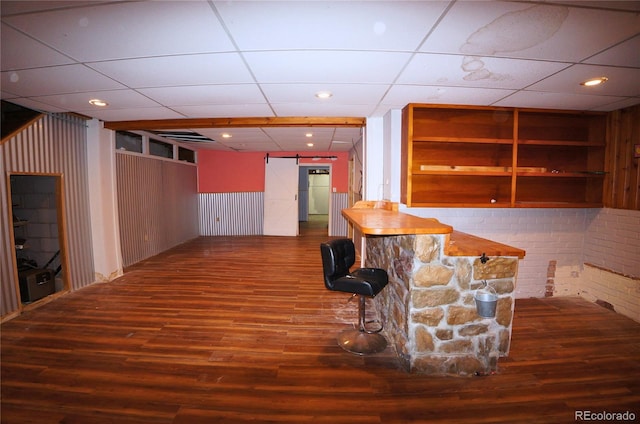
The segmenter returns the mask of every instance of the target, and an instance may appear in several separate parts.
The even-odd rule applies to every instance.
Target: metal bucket
[[[495,317],[496,313],[496,308],[498,296],[495,292],[485,291],[476,291],[475,296],[475,301],[478,315],[485,318],[491,318]]]

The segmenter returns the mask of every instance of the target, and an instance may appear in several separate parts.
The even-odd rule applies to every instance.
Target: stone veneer
[[[389,274],[389,284],[374,300],[385,327],[385,334],[390,344],[394,346],[405,368],[411,372],[438,375],[469,375],[490,373],[496,371],[498,358],[507,355],[509,351],[514,304],[514,293],[518,264],[518,257],[492,257],[484,265],[478,257],[446,256],[442,247],[448,241],[448,235],[401,235],[397,236],[368,236],[366,240],[366,265],[386,269]],[[482,318],[477,314],[474,297],[475,291],[483,287],[485,282],[499,294],[495,318]]]

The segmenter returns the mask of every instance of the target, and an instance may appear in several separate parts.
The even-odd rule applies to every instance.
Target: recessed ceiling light
[[[222,138],[232,138],[232,135],[228,133],[225,133],[221,134]]]
[[[313,137],[313,133],[307,133],[306,132],[305,137],[309,138]]]
[[[313,147],[315,145],[312,143],[307,143],[306,145],[309,147]]]
[[[580,85],[589,87],[596,86],[602,84],[608,80],[608,78],[606,77],[597,77],[599,78],[594,78],[581,82]]]
[[[329,91],[320,91],[316,93],[315,96],[320,99],[327,99],[331,97],[332,97],[333,94]]]
[[[89,102],[91,105],[100,107],[104,107],[108,106],[108,103],[106,101],[99,99],[93,99],[89,100]]]

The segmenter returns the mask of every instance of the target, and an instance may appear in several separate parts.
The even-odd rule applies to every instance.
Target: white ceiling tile
[[[227,84],[223,85],[208,85],[154,88],[138,89],[139,92],[150,98],[168,106],[216,105],[226,105],[236,103],[265,103],[266,101],[260,90],[256,84]]]
[[[533,108],[556,109],[581,110],[592,110],[622,99],[614,97],[593,96],[577,94],[529,91],[520,91],[494,104],[497,106]]]
[[[309,148],[309,147],[303,145],[291,144],[283,144],[279,146],[281,152],[287,152],[287,156],[295,156],[296,154],[302,156],[311,156],[318,155],[319,152],[325,152],[329,150],[329,146],[322,146]]]
[[[18,95],[0,90],[0,93],[2,100],[11,100],[19,97]]]
[[[107,122],[112,121],[143,120],[166,119],[174,119],[185,118],[183,116],[170,109],[162,107],[154,107],[152,108],[118,109],[101,109],[96,111],[92,116],[96,118]]]
[[[636,11],[640,12],[640,2],[632,0],[571,0],[571,6],[593,8],[601,8],[610,10],[631,11]],[[545,0],[550,3],[554,3],[567,4],[567,0]]]
[[[71,59],[40,43],[26,36],[3,23],[1,27],[1,33],[0,40],[1,46],[0,50],[2,67],[3,70],[11,70],[46,66],[61,65],[73,63]],[[30,54],[24,54],[27,50]]]
[[[174,106],[170,107],[177,112],[193,118],[218,118],[241,117],[271,117],[275,115],[267,103],[261,104],[239,104],[217,105]]]
[[[334,132],[334,128],[312,127],[297,127],[293,128],[271,127],[266,127],[262,130],[272,139],[284,142],[302,143],[304,144],[309,142],[314,143],[329,143],[331,140]],[[306,134],[312,134],[312,137],[306,137]]]
[[[299,103],[309,103],[319,105],[337,103],[361,104],[365,105],[376,104],[380,101],[390,86],[389,84],[336,84],[326,83],[324,84],[262,84],[261,87],[269,102],[278,103],[290,102]],[[328,99],[319,99],[314,94],[320,91],[328,91],[332,93],[332,97]]]
[[[336,143],[337,142],[347,142],[348,144],[352,144],[358,141],[362,136],[362,128],[336,128],[332,142]]]
[[[240,49],[247,50],[318,49],[409,51],[417,48],[424,37],[439,17],[447,5],[445,1],[433,2],[398,1],[368,2],[326,1],[294,2],[288,1],[264,3],[265,2],[216,2],[215,5]]]
[[[415,84],[515,89],[524,87],[538,81],[547,75],[555,73],[569,65],[553,62],[546,62],[526,60],[454,55],[426,54],[416,54],[396,82],[400,84]]]
[[[592,110],[599,111],[613,111],[633,106],[640,104],[640,97],[633,97],[620,100],[614,101],[611,103],[605,104],[601,106],[593,107]]]
[[[584,63],[593,64],[597,64],[613,66],[622,66],[640,68],[640,35],[635,37],[611,48],[584,61]]]
[[[388,84],[392,82],[411,56],[407,53],[327,51],[281,51],[277,52],[249,52],[243,55],[259,83],[376,83]]]
[[[274,142],[266,142],[264,143],[251,143],[227,144],[227,146],[236,151],[261,151],[265,152],[272,151],[281,151],[282,149]]]
[[[332,116],[365,117],[369,116],[375,105],[355,105],[333,104],[324,104],[320,105],[308,103],[282,103],[282,104],[272,104],[277,116],[311,116],[315,117],[322,116]]]
[[[528,20],[526,15],[519,19],[518,15],[532,6],[508,2],[457,2],[448,12],[420,50],[426,52],[454,53],[481,56],[497,55],[506,56],[512,52],[525,49],[534,40],[527,40],[518,30],[518,22]],[[541,27],[539,37],[543,39],[545,27]],[[505,22],[510,15],[513,14],[509,22]],[[536,21],[529,18],[530,22]],[[477,42],[474,37],[478,38]]]
[[[637,14],[554,5],[501,2],[465,1],[455,4],[423,46],[421,50],[425,52],[458,52],[462,54],[477,56],[525,57],[568,62],[582,60],[637,33],[640,20]],[[613,23],[605,28],[602,23]],[[601,27],[601,31],[592,29]]]
[[[112,0],[66,0],[68,1],[58,0],[53,1],[49,0],[34,0],[30,1],[18,0],[4,0],[0,2],[0,9],[3,16],[10,16],[15,14],[32,13],[38,11],[43,11],[61,9],[66,9],[75,7],[92,6],[102,3],[108,3]]]
[[[567,93],[572,93],[590,95],[597,94],[605,96],[636,96],[640,95],[640,69],[624,68],[616,68],[604,66],[592,65],[574,65],[535,84],[528,87],[528,90]],[[593,78],[601,77],[602,75],[610,79],[607,82],[598,86],[592,87],[581,86],[580,82]]]
[[[197,151],[204,150],[228,151],[234,150],[222,144],[218,143],[202,142],[182,142],[180,143],[192,149]]]
[[[38,40],[46,40],[47,44],[61,52],[71,56],[80,61],[92,61],[163,55],[231,51],[233,46],[208,3],[200,1],[157,1],[151,7],[145,2],[125,2],[28,14],[11,17],[5,19],[14,26],[30,33]],[[89,49],[87,43],[88,39],[93,40]]]
[[[237,53],[211,54],[157,57],[92,63],[88,65],[131,88],[143,88],[167,86],[176,86],[244,83],[253,82],[252,78],[241,59]]]
[[[58,108],[54,106],[44,103],[36,101],[30,98],[18,98],[14,99],[9,99],[11,103],[14,103],[33,110],[38,111],[42,111],[54,113],[63,113],[68,111],[66,109]]]
[[[2,89],[11,92],[19,92],[22,97],[39,96],[57,94],[117,89],[125,88],[124,86],[82,65],[66,65],[49,68],[41,68],[2,72]]]
[[[476,105],[490,105],[504,97],[513,93],[513,90],[478,88],[473,89],[473,94],[471,97],[469,89],[458,87],[426,86],[407,85],[394,85],[389,92],[381,104],[398,109],[403,107],[409,103],[426,103],[443,104]]]
[[[271,141],[270,137],[260,128],[210,128],[194,129],[192,130],[214,140],[231,145],[235,143],[263,143]],[[233,136],[227,139],[223,138],[221,134],[229,134]]]
[[[320,151],[330,151],[331,143],[327,141],[323,142],[315,142],[311,147],[306,145],[306,142],[279,142],[279,144],[283,150],[293,151],[297,151],[301,156],[308,155],[312,155]]]
[[[100,107],[90,105],[88,100],[95,99],[105,100],[108,104],[107,109],[121,109],[140,108],[155,107],[159,106],[157,103],[142,95],[132,90],[114,90],[112,91],[98,91],[33,97],[33,99],[62,109],[81,113],[86,112],[90,115]]]

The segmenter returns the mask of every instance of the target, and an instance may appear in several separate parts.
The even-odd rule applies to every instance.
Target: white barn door
[[[298,165],[294,159],[274,158],[269,157],[265,167],[264,219],[263,224],[263,235],[288,236],[298,236]]]

